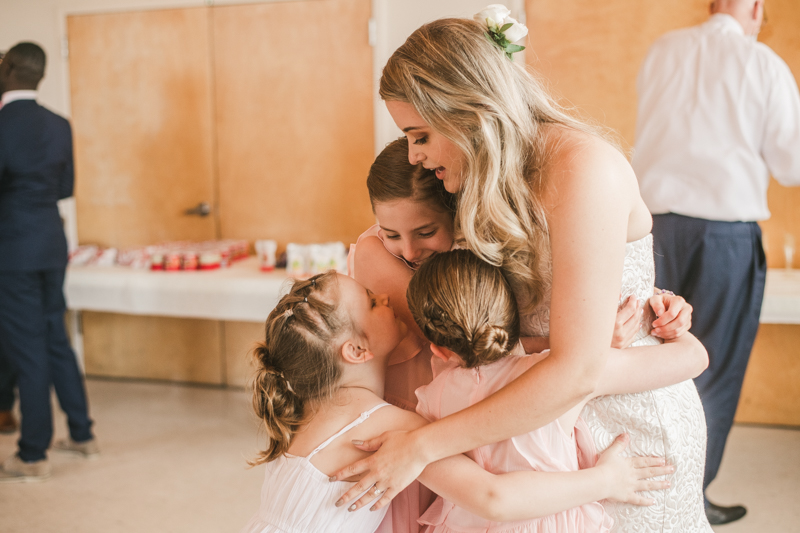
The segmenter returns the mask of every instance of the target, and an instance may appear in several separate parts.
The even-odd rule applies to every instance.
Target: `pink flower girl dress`
[[[558,420],[531,432],[497,443],[481,447],[467,453],[476,463],[489,472],[496,474],[526,470],[553,472],[577,470],[594,466],[597,457],[590,432],[583,420],[578,418],[574,428],[562,428]],[[452,359],[436,370],[437,375],[431,383],[417,390],[419,414],[431,421],[436,420],[469,407],[494,393],[523,373],[536,362],[539,358],[513,355],[491,364],[471,369],[462,368],[459,361]],[[438,496],[436,500],[418,522],[426,526],[425,533],[607,533],[614,523],[599,503],[591,503],[553,515],[532,520],[504,523],[488,521],[469,512]]]

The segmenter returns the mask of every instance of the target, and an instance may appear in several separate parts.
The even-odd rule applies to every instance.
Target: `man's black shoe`
[[[740,505],[728,507],[719,506],[709,502],[706,502],[705,510],[708,520],[711,525],[720,525],[732,522],[741,519],[747,512],[746,508]]]

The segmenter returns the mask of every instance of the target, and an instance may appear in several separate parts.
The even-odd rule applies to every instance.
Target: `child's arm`
[[[453,456],[428,465],[418,480],[444,498],[464,509],[485,519],[495,521],[512,521],[532,519],[546,516],[602,499],[612,499],[637,505],[651,505],[653,501],[638,494],[637,491],[661,490],[669,487],[669,482],[647,479],[671,473],[674,469],[671,465],[664,465],[664,458],[648,457],[625,458],[621,454],[628,442],[628,435],[620,435],[611,446],[602,453],[595,467],[573,472],[554,472],[520,471],[497,475],[488,472],[464,455]],[[368,492],[348,510],[356,510],[374,500],[375,496]],[[418,426],[424,419],[420,418],[416,421],[406,420],[412,426]]]
[[[708,366],[708,355],[702,344],[691,333],[686,333],[676,339],[665,341],[663,345],[652,347],[645,346],[632,349],[615,351],[609,356],[594,396],[640,392],[669,386],[697,376]]]

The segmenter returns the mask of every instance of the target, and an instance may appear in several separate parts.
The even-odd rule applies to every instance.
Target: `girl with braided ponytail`
[[[405,327],[389,305],[389,297],[374,294],[349,277],[331,272],[296,282],[267,318],[264,341],[254,350],[257,370],[253,390],[253,407],[266,428],[267,446],[251,464],[266,464],[260,507],[242,533],[325,533],[418,532],[417,516],[387,514],[388,507],[381,505],[377,512],[353,512],[360,506],[336,507],[337,500],[359,480],[358,476],[330,483],[329,475],[346,465],[369,454],[354,447],[352,441],[367,440],[389,430],[412,430],[426,423],[420,415],[383,402],[384,381],[389,355],[403,338]],[[419,479],[433,490],[476,514],[492,520],[515,520],[548,514],[600,497],[635,498],[635,490],[662,488],[664,483],[645,479],[667,471],[646,460],[636,462],[620,457],[621,446],[615,446],[599,467],[581,475],[581,483],[562,487],[560,474],[527,472],[493,475],[463,455],[455,456],[429,466]],[[362,504],[382,497],[388,487],[370,485],[360,492]],[[611,480],[599,488],[595,480],[599,477]]]
[[[431,384],[417,390],[417,412],[431,422],[467,408],[503,388],[546,357],[547,353],[526,355],[519,342],[520,320],[516,298],[510,284],[500,269],[485,262],[466,249],[439,254],[425,263],[410,282],[407,295],[410,310],[421,330],[432,343],[431,350],[444,360]],[[467,453],[478,464],[494,473],[527,470],[574,473],[596,465],[597,455],[590,429],[578,415],[590,398],[603,395],[641,392],[674,384],[698,375],[707,367],[708,359],[703,346],[690,333],[664,344],[664,349],[642,354],[642,348],[618,351],[610,357],[593,394],[553,422],[533,431],[493,444],[482,446]],[[498,533],[588,533],[609,531],[614,521],[598,502],[587,503],[546,517],[506,524],[497,524],[481,518],[440,496],[419,521],[428,525],[425,533],[457,533],[471,531],[490,531]],[[640,500],[627,503],[652,504],[654,500],[642,496]],[[628,444],[628,435],[618,435],[615,443]]]

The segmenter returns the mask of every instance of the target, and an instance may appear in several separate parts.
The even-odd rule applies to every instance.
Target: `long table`
[[[77,315],[83,310],[127,314],[253,322],[264,322],[287,287],[289,280],[285,270],[277,269],[271,272],[260,272],[257,258],[251,257],[233,264],[230,268],[209,271],[163,272],[131,269],[126,267],[70,266],[67,270],[65,292],[68,308]],[[771,324],[800,324],[800,270],[769,269],[760,321]],[[76,351],[82,360],[82,333],[79,326],[80,320],[75,319],[71,332]]]
[[[84,310],[128,314],[239,321],[263,322],[277,303],[289,279],[284,269],[277,269],[271,272],[261,272],[255,256],[235,263],[229,268],[206,271],[177,271],[173,272],[140,270],[117,266],[109,267],[87,266],[68,266],[65,284],[65,293],[69,310]]]
[[[277,303],[289,280],[285,270],[279,269],[269,272],[260,272],[256,258],[250,257],[227,268],[212,271],[158,272],[120,267],[68,266],[65,287],[68,309],[77,311],[86,310],[129,314],[240,321],[262,322]],[[769,269],[760,321],[773,324],[800,324],[800,270]]]

